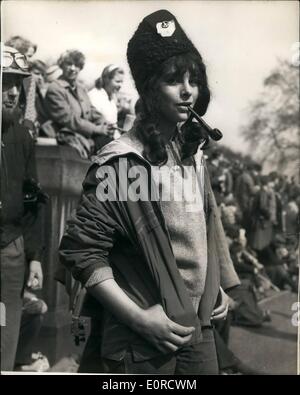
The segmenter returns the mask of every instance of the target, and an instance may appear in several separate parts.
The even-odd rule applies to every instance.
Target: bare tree
[[[251,150],[255,158],[265,164],[266,162],[280,172],[285,172],[289,170],[299,171],[300,145],[299,116],[299,69],[285,60],[278,60],[279,64],[263,82],[264,88],[259,98],[250,104],[248,115],[249,122],[243,128],[242,133],[245,139],[249,144]]]

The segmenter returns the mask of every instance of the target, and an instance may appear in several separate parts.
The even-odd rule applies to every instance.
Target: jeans
[[[89,338],[87,345],[80,364],[79,372],[108,373],[139,374],[147,374],[186,375],[190,374],[199,375],[207,375],[218,374],[219,371],[216,352],[214,336],[212,328],[204,328],[202,332],[203,334],[203,340],[197,344],[185,346],[173,353],[166,354],[150,359],[142,361],[135,361],[132,352],[129,350],[121,361],[112,360],[105,358],[101,358],[100,353],[100,339],[95,336]]]
[[[1,371],[12,371],[14,367],[14,364],[18,341],[22,309],[22,301],[25,272],[25,262],[23,237],[20,237],[1,250],[1,301],[3,309],[1,313],[5,311],[5,313],[1,319]]]

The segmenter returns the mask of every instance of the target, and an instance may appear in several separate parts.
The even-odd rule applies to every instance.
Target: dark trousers
[[[12,371],[14,367],[14,364],[18,341],[22,309],[22,301],[24,281],[25,271],[25,267],[24,246],[23,237],[20,237],[7,246],[1,250],[1,312],[3,316],[1,318],[1,371]]]
[[[100,373],[147,374],[186,375],[190,374],[201,375],[210,375],[219,373],[215,344],[214,335],[212,328],[205,328],[203,331],[203,340],[197,344],[183,347],[175,353],[164,354],[157,357],[141,361],[135,361],[132,352],[128,351],[125,356],[121,361],[117,361],[105,358],[101,358],[100,349],[101,339],[96,336],[90,336],[80,363],[79,372],[85,373],[89,372]]]
[[[27,365],[32,363],[32,354],[34,351],[34,347],[42,325],[43,319],[43,314],[28,314],[26,311],[22,313],[20,331],[15,361],[15,366],[22,365]]]

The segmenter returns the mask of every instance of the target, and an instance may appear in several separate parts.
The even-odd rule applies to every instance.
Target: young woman
[[[210,97],[204,64],[199,53],[184,33],[174,16],[163,9],[145,17],[128,44],[127,57],[141,101],[140,113],[132,130],[106,146],[97,156],[84,181],[82,199],[68,226],[60,247],[61,261],[87,289],[86,313],[92,316],[91,334],[81,361],[80,371],[114,373],[217,374],[218,368],[212,326],[214,320],[226,317],[228,306],[227,297],[223,290],[236,286],[239,282],[230,259],[224,234],[207,173],[202,160],[202,151],[198,148],[206,141],[202,129],[191,120],[186,105],[194,107],[201,116],[206,112]]]
[[[102,115],[104,117],[108,124],[116,125],[117,121],[117,109],[116,100],[115,96],[120,89],[123,83],[124,73],[123,69],[116,65],[112,64],[105,67],[101,75],[95,82],[95,87],[89,92],[89,96],[92,103]]]
[[[102,73],[100,77],[95,81],[95,86],[89,93],[89,97],[92,103],[95,107],[101,114],[107,123],[109,128],[112,132],[112,134],[116,139],[120,135],[116,128],[117,128],[118,115],[117,102],[116,94],[118,93],[123,83],[124,75],[124,71],[118,65],[110,64],[104,68]],[[117,134],[114,136],[114,131]]]

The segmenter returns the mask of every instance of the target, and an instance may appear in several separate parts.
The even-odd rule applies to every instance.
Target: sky
[[[86,55],[86,64],[80,76],[91,86],[107,64],[116,63],[124,67],[127,72],[123,90],[137,97],[129,71],[126,59],[127,44],[142,19],[148,14],[159,9],[167,9],[175,15],[181,25],[200,52],[207,66],[208,79],[212,93],[212,99],[207,113],[204,118],[211,126],[219,128],[224,134],[223,142],[235,150],[247,152],[247,148],[240,133],[242,126],[247,123],[247,110],[249,103],[255,100],[262,91],[264,79],[276,65],[278,58],[291,60],[294,54],[292,48],[299,39],[299,5],[297,1],[146,1],[114,1],[14,0],[2,0],[2,38],[3,42],[13,35],[21,35],[37,44],[38,48],[35,58],[56,61],[60,54],[67,49],[79,49]]]

